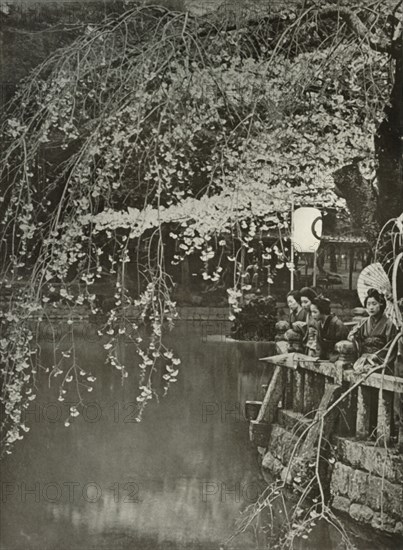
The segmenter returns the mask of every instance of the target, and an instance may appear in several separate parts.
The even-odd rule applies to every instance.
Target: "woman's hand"
[[[297,321],[293,323],[292,324],[292,329],[297,331],[298,332],[305,332],[305,331],[307,324],[306,322],[301,321]]]
[[[353,367],[354,372],[358,374],[365,373],[369,371],[373,368],[381,364],[379,357],[375,354],[364,354],[358,358]]]

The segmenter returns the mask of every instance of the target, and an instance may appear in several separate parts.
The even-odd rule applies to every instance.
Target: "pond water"
[[[261,533],[247,533],[224,545],[242,511],[256,500],[258,493],[266,485],[261,475],[256,450],[249,444],[248,425],[243,416],[243,401],[257,398],[270,373],[257,358],[268,354],[267,344],[230,342],[224,338],[225,326],[209,328],[210,333],[219,328],[220,336],[206,338],[205,326],[180,321],[172,334],[168,335],[168,343],[182,359],[181,374],[165,399],[147,408],[141,423],[135,422],[133,412],[137,393],[136,360],[130,345],[122,348],[126,363],[134,368],[123,386],[118,372],[105,366],[103,345],[82,338],[77,340],[77,362],[98,378],[93,392],[87,393],[85,415],[77,416],[68,429],[64,425],[70,396],[61,404],[55,387],[49,387],[45,375],[38,383],[37,399],[31,403],[28,416],[29,432],[0,465],[2,494],[0,550],[119,550],[200,549],[251,550],[263,546]],[[295,548],[307,550],[337,550],[340,539],[335,531],[319,526],[308,541],[296,541]],[[359,549],[403,548],[371,532],[354,528]],[[44,342],[40,359],[44,366],[52,364],[53,344]],[[282,517],[277,514],[276,523],[282,525]]]
[[[232,532],[234,521],[244,507],[256,498],[260,476],[255,452],[248,444],[248,426],[243,417],[241,406],[245,399],[254,399],[260,382],[261,364],[247,365],[241,370],[236,344],[224,345],[222,339],[207,343],[200,326],[181,323],[167,339],[182,359],[181,375],[169,393],[159,404],[148,405],[141,423],[134,422],[133,407],[137,393],[135,376],[130,374],[123,386],[118,372],[104,366],[102,345],[81,339],[77,341],[77,362],[98,378],[93,392],[86,396],[86,415],[76,417],[68,429],[64,425],[68,405],[57,400],[58,395],[54,388],[47,388],[47,380],[39,381],[38,397],[30,406],[28,417],[30,431],[1,464],[2,497],[1,530],[1,549],[117,549],[218,548]],[[44,365],[51,365],[53,345],[44,341],[41,358]],[[127,363],[135,367],[136,361],[128,345],[124,351]],[[239,548],[254,548],[253,540],[246,538],[239,541]]]

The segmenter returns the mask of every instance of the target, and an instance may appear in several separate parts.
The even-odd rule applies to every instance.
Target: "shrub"
[[[275,299],[271,296],[263,297],[259,297],[253,295],[244,305],[239,312],[235,313],[235,319],[231,328],[231,335],[234,339],[259,341],[262,340],[274,340],[275,334],[275,326],[277,319],[277,304]]]

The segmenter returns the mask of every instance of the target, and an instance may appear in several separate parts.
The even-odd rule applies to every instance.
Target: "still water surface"
[[[123,386],[118,372],[104,366],[104,351],[101,344],[82,339],[76,342],[78,364],[98,378],[93,391],[85,396],[86,414],[76,417],[68,429],[64,426],[69,398],[60,404],[54,381],[50,388],[44,375],[38,380],[37,399],[32,402],[28,416],[29,432],[0,465],[2,494],[0,550],[219,550],[232,532],[242,510],[255,501],[258,493],[265,485],[260,473],[256,451],[249,445],[248,426],[242,414],[244,401],[257,398],[270,373],[256,358],[269,354],[266,343],[229,343],[224,336],[225,325],[216,326],[221,336],[206,338],[205,327],[182,321],[168,337],[168,343],[182,359],[181,373],[177,382],[160,404],[152,404],[146,409],[142,423],[134,422],[133,407],[137,394],[136,359],[130,345],[122,348],[130,373]],[[350,523],[355,544],[359,550],[378,550],[403,549],[403,544]],[[341,540],[335,530],[320,525],[312,533],[308,541],[295,540],[295,550],[337,550]],[[225,550],[250,550],[268,546],[261,531],[256,538],[252,532],[231,541]],[[44,366],[52,364],[53,345],[44,341],[41,357]],[[282,526],[283,518],[278,511],[275,516],[276,526]]]
[[[146,409],[142,423],[134,423],[133,406],[137,394],[135,374],[129,375],[123,386],[118,372],[104,366],[102,345],[82,340],[77,342],[78,362],[98,379],[94,391],[86,395],[86,417],[79,415],[67,429],[64,424],[68,404],[58,402],[55,388],[46,388],[47,380],[39,381],[38,398],[30,406],[29,423],[31,430],[1,465],[3,500],[1,519],[1,550],[99,549],[218,548],[231,533],[235,521],[242,509],[257,497],[259,470],[255,453],[248,444],[248,428],[241,411],[241,402],[256,398],[262,367],[258,363],[242,366],[236,344],[227,345],[222,341],[206,342],[199,327],[181,323],[170,336],[170,343],[183,360],[178,381],[159,405],[151,405]],[[52,344],[43,343],[42,363],[51,365]],[[254,547],[252,539],[248,537],[231,546],[245,549]],[[135,369],[136,359],[128,345],[124,351],[127,361]]]

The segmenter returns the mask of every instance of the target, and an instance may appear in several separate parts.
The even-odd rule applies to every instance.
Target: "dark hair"
[[[322,295],[321,295],[319,296],[318,296],[312,300],[312,304],[316,306],[321,314],[329,315],[331,312],[331,301],[327,298]]]
[[[367,307],[367,303],[369,298],[374,298],[381,306],[381,313],[385,313],[384,312],[386,308],[386,300],[384,295],[377,290],[373,288],[372,288],[368,290],[368,291],[364,301],[364,307]]]
[[[296,301],[297,303],[301,305],[301,295],[299,291],[295,290],[288,292],[287,297],[293,297]]]
[[[305,297],[309,299],[312,302],[317,296],[317,294],[312,288],[308,287],[304,287],[299,291],[301,296],[301,297]]]

